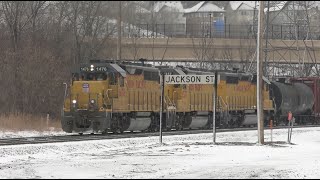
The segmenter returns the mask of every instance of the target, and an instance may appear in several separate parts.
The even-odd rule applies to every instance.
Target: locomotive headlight
[[[91,103],[94,104],[95,102],[94,98],[93,100],[92,98]]]
[[[72,108],[76,108],[76,105],[77,101],[76,100],[72,100]]]
[[[91,67],[91,71],[94,71],[94,65],[89,66]]]

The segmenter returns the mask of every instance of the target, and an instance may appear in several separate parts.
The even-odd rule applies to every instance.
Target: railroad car
[[[319,123],[320,119],[320,99],[319,95],[320,91],[320,77],[289,77],[287,78],[278,78],[277,81],[273,81],[271,87],[271,93],[273,94],[275,101],[275,117],[278,121],[276,122],[283,124],[288,124],[288,119],[287,121],[288,112],[291,111],[296,120],[296,123],[301,124],[314,124]]]
[[[230,127],[251,126],[257,124],[256,89],[256,75],[237,72],[231,72],[219,71],[219,82],[217,86],[217,99],[216,122],[217,127]],[[197,114],[197,118],[202,116],[212,118],[212,99],[213,89],[212,85],[190,85],[189,91],[190,105],[190,113]],[[264,78],[263,89],[264,120],[265,125],[273,116],[274,110],[272,100],[269,91],[269,86],[270,82]],[[211,74],[213,73],[202,69],[183,68],[186,74]],[[193,107],[200,103],[203,107],[209,107],[204,111],[201,109],[196,109]],[[205,99],[209,99],[209,105],[202,103],[206,103]]]
[[[95,133],[100,132],[105,133],[109,132],[120,133],[127,131],[159,131],[160,105],[161,96],[160,73],[176,75],[195,74],[214,74],[214,72],[203,70],[180,67],[173,67],[163,66],[153,67],[149,65],[128,63],[113,63],[109,61],[102,61],[96,60],[86,64],[82,64],[76,67],[72,73],[72,79],[69,87],[66,91],[62,114],[62,127],[65,132],[77,132],[81,134],[85,132]],[[210,85],[196,84],[192,85],[176,84],[169,84],[164,87],[163,118],[162,128],[166,130],[176,129],[176,130],[200,128],[211,128],[213,116],[213,96],[214,86]],[[235,72],[222,72],[218,72],[220,79],[217,89],[216,123],[217,127],[236,127],[248,125],[255,125],[257,120],[256,110],[256,76],[250,74]],[[269,83],[265,78],[263,89],[265,122],[267,122],[273,115],[274,111],[272,99],[269,94]]]

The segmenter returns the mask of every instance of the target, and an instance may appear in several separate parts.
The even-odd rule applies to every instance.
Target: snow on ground
[[[10,131],[2,129],[0,129],[0,139],[9,138],[13,138],[28,137],[45,136],[53,136],[66,135],[68,134],[61,130],[63,129],[58,129],[50,128],[49,130],[40,132],[36,131]]]
[[[217,145],[212,144],[213,134],[209,133],[189,135],[163,136],[163,144],[159,144],[159,136],[153,137],[118,139],[60,143],[28,145],[0,146],[0,178],[20,178],[189,178],[255,178],[320,178],[320,128],[293,128],[292,144],[286,143],[287,137],[287,129],[281,129],[273,130],[273,143],[270,143],[270,130],[265,130],[265,145],[261,146],[257,143],[257,130],[250,131],[217,133]]]

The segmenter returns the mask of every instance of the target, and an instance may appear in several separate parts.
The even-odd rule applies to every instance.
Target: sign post
[[[273,125],[273,121],[274,120],[270,119],[270,123],[271,137],[271,144],[273,139],[272,138],[272,131]]]
[[[216,144],[216,115],[215,117],[216,111],[216,102],[217,92],[216,94],[217,90],[217,86],[218,82],[217,83],[218,78],[215,78],[214,83],[214,87],[213,102],[213,123],[212,121],[213,125],[213,144]],[[217,77],[218,76],[216,71],[215,73],[215,77]]]
[[[159,118],[160,124],[159,130],[160,134],[160,144],[162,144],[162,122],[163,110],[163,106],[164,90],[164,78],[165,76],[163,72],[162,74],[160,74],[161,91],[160,104],[160,120]]]
[[[295,120],[294,116],[291,121],[291,125],[290,134],[289,142],[291,143],[291,139],[292,133],[293,125],[295,121]]]
[[[290,128],[292,120],[292,114],[290,110],[288,113],[288,138],[287,142],[290,143],[291,143],[290,140]]]
[[[220,79],[219,78],[217,73],[216,71],[214,75],[167,75],[162,78],[163,79],[165,84],[214,84],[213,99],[213,105],[212,109],[213,113],[213,142],[215,145],[216,137],[215,117],[216,110],[217,84],[218,84]],[[160,119],[160,123],[161,125],[162,117],[162,110],[161,108]],[[164,83],[162,86],[162,92],[164,92]],[[162,139],[160,136],[160,144]],[[162,136],[162,133],[159,135]],[[161,100],[161,104],[162,106],[162,102]],[[163,98],[163,93],[162,96]]]

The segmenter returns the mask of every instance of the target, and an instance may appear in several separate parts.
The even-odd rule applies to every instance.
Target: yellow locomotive
[[[154,67],[142,64],[124,63],[119,64],[108,61],[100,61],[96,60],[89,63],[79,65],[72,73],[72,79],[69,87],[66,91],[61,121],[64,132],[77,132],[81,134],[85,132],[98,133],[132,131],[155,131],[159,130],[160,105],[161,90],[160,79],[160,73],[176,75],[195,74],[213,74],[213,72],[191,69],[180,67]],[[167,84],[164,89],[163,116],[163,128],[168,130],[173,129],[179,130],[187,128],[208,128],[212,127],[213,104],[213,93],[214,89],[213,85],[196,84],[192,85],[174,84]],[[256,124],[256,81],[253,75],[241,73],[222,72],[218,72],[220,79],[217,89],[216,123],[217,127],[233,127]],[[274,111],[272,101],[269,95],[268,83],[264,83],[264,104],[265,120],[272,116]]]

